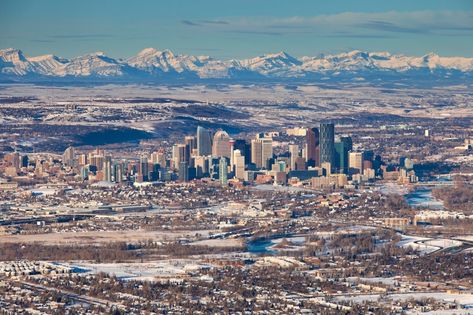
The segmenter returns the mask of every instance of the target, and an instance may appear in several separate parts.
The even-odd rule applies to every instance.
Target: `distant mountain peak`
[[[21,50],[12,48],[6,48],[8,49],[4,49],[0,50],[0,56],[4,61],[16,63],[14,62],[25,62],[26,58]]]
[[[154,48],[146,48],[142,50],[135,56],[158,56],[165,55],[174,56],[173,52],[172,51],[167,49],[163,50],[159,50]]]
[[[82,58],[97,57],[104,57],[106,56],[105,52],[101,51],[97,51],[97,52],[88,53],[78,57],[78,58]]]
[[[391,78],[408,74],[414,77],[416,73],[442,78],[443,73],[447,73],[449,79],[452,75],[473,77],[473,58],[463,57],[441,57],[433,52],[419,57],[408,56],[386,52],[371,52],[355,50],[337,54],[322,54],[318,56],[297,58],[283,51],[261,55],[257,57],[239,60],[220,60],[205,56],[179,55],[167,49],[145,48],[132,57],[123,60],[109,57],[103,52],[96,52],[69,59],[60,58],[50,54],[27,58],[20,49],[8,48],[0,51],[0,79],[6,78],[18,81],[42,78],[61,78],[71,76],[77,78],[99,78],[103,80],[116,79],[132,81],[144,79],[148,80],[157,78],[176,79],[181,81],[198,79],[255,80],[267,79],[284,80],[295,78],[310,80],[344,77],[348,80],[352,77],[369,77],[373,75],[382,76],[389,74]]]
[[[286,59],[293,58],[293,57],[289,55],[289,54],[284,51],[280,51],[276,53],[271,53],[263,55],[266,57],[273,58],[282,58]]]
[[[143,55],[154,54],[160,51],[154,48],[150,47],[149,48],[145,48],[141,50],[138,54],[139,55]]]

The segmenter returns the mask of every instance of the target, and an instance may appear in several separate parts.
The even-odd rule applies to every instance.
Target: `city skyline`
[[[326,1],[318,0],[186,0],[166,1],[144,0],[1,0],[0,19],[0,314],[351,314],[470,314],[473,307],[473,36],[473,0]]]

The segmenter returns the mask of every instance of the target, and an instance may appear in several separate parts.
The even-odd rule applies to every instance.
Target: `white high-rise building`
[[[107,156],[104,158],[103,165],[103,170],[104,176],[103,180],[109,182],[113,181],[112,180],[112,161],[111,156]]]
[[[68,147],[65,151],[63,155],[63,163],[68,166],[74,166],[75,152],[75,151],[73,147]]]
[[[272,139],[270,138],[263,138],[262,140],[261,138],[262,144],[262,163],[263,167],[267,168],[267,161],[273,157],[273,148]]]
[[[291,170],[295,170],[296,168],[296,160],[299,156],[299,146],[296,144],[291,144],[289,145],[290,161],[290,168]]]
[[[165,168],[166,166],[166,157],[164,151],[156,151],[151,154],[151,160],[152,164],[159,164],[161,168]]]
[[[349,152],[349,168],[352,169],[359,170],[357,171],[361,174],[363,174],[363,153],[361,152]]]
[[[266,168],[268,159],[273,157],[272,138],[258,138],[251,141],[251,162],[255,164],[259,168]]]
[[[235,150],[233,156],[234,165],[233,166],[235,174],[235,177],[239,179],[244,179],[245,169],[245,157],[242,155],[240,150]]]
[[[182,144],[174,144],[172,150],[172,157],[173,167],[174,169],[178,169],[180,165],[181,162],[186,162],[186,145]]]

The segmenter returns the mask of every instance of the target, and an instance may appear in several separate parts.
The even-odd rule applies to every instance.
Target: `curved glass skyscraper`
[[[211,140],[211,136],[209,130],[200,126],[198,126],[197,131],[197,155],[200,156],[204,156],[211,155],[212,151]]]

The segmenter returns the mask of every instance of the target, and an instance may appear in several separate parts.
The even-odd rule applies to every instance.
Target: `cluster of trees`
[[[386,210],[393,211],[398,211],[409,208],[409,206],[406,201],[403,197],[397,194],[389,194],[387,195],[386,195],[385,199],[381,199],[381,204]]]
[[[444,204],[448,209],[455,210],[461,210],[471,212],[473,212],[473,185],[458,181],[453,187],[446,187],[438,188],[433,190],[433,196],[438,199],[443,200]]]
[[[443,252],[435,254],[419,256],[413,254],[416,252],[410,248],[402,248],[394,245],[384,247],[381,255],[372,258],[372,260],[366,267],[366,275],[387,277],[390,276],[407,276],[420,281],[435,281],[442,282],[456,280],[467,280],[473,283],[473,257],[473,253],[447,253]]]
[[[25,260],[55,260],[59,261],[82,260],[86,260],[98,262],[117,262],[138,258],[138,253],[134,251],[128,250],[128,244],[121,242],[105,244],[101,246],[89,245],[50,245],[9,243],[1,245],[0,256],[0,261]]]
[[[9,243],[1,245],[0,256],[0,261],[25,260],[52,260],[61,261],[82,260],[93,261],[98,263],[107,262],[121,262],[135,260],[142,260],[151,257],[161,256],[172,257],[184,257],[194,255],[214,254],[241,251],[244,247],[220,247],[202,246],[181,244],[176,242],[165,244],[158,244],[152,241],[135,244],[128,244],[124,242],[115,242],[98,245],[50,245]]]

